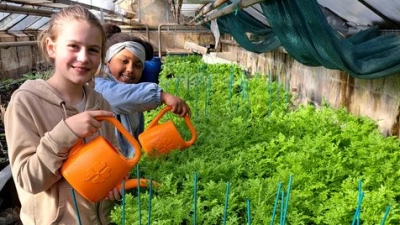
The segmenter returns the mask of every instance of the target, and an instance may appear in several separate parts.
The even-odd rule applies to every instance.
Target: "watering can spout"
[[[135,188],[137,188],[139,185],[140,183],[140,187],[144,188],[148,188],[150,186],[150,182],[152,186],[153,187],[157,188],[161,186],[161,184],[157,182],[153,181],[149,182],[151,181],[148,179],[142,179],[141,177],[139,182],[138,180],[140,179],[133,179],[125,180],[124,184],[122,183],[121,183],[118,185],[117,186],[118,189],[122,190],[123,186],[127,190]]]
[[[159,124],[160,119],[169,111],[173,108],[169,106],[165,106],[160,112],[148,126],[143,133],[142,133],[137,137],[142,147],[145,151],[150,157],[159,156],[169,153],[172,150],[178,149],[182,150],[189,147],[194,144],[197,137],[196,131],[190,119],[189,115],[184,116],[184,120],[191,133],[191,139],[187,141],[184,140],[175,126],[171,120],[161,124]]]

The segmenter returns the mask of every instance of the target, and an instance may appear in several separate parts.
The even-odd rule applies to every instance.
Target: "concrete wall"
[[[305,66],[297,62],[282,50],[270,53],[258,54],[246,51],[238,46],[227,41],[222,44],[222,51],[231,53],[230,55],[236,55],[237,62],[244,68],[251,73],[259,72],[267,75],[272,74],[275,80],[279,75],[279,81],[284,83],[289,89],[299,104],[310,104],[319,105],[324,102],[334,107],[346,107],[353,114],[367,116],[378,122],[381,132],[385,135],[390,135],[399,136],[400,98],[400,78],[397,74],[384,78],[371,80],[357,79],[352,77],[346,73],[341,71],[328,69],[321,67],[311,67]]]

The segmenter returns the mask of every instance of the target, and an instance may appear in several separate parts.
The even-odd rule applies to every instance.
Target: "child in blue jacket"
[[[97,75],[95,79],[95,90],[103,95],[105,99],[109,102],[114,113],[123,126],[137,139],[139,134],[144,131],[144,121],[143,112],[154,109],[163,104],[168,105],[172,107],[172,112],[182,117],[190,113],[190,109],[186,102],[182,99],[164,91],[155,83],[145,82],[139,84],[145,64],[145,61],[153,58],[154,49],[151,44],[137,37],[131,36],[130,34],[121,32],[118,26],[108,24],[104,25],[107,37],[107,50],[105,60],[104,72]],[[123,136],[123,135],[116,131],[118,140],[121,150],[126,157],[132,157],[135,150]]]

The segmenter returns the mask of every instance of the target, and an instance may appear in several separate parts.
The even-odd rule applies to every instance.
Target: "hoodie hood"
[[[45,101],[52,105],[59,107],[63,107],[67,116],[75,115],[77,111],[73,106],[66,103],[60,96],[57,91],[44,80],[40,79],[35,80],[28,80],[23,83],[15,92],[28,92],[31,94],[36,96],[44,101]],[[94,92],[92,88],[87,85],[83,86],[86,96],[94,95],[94,98],[88,98],[86,103],[85,110],[96,110],[100,109],[100,101],[98,93]]]

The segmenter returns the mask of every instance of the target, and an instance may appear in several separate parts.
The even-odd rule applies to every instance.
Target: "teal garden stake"
[[[274,223],[274,221],[276,213],[279,200],[279,197],[282,185],[282,182],[279,182],[278,187],[278,188],[276,196],[274,205],[273,209],[272,216],[271,220],[270,225],[273,225]]]
[[[197,115],[198,109],[199,92],[198,94],[199,91],[198,89],[199,87],[199,75],[197,71],[195,81],[195,115]]]
[[[247,213],[247,224],[250,225],[251,225],[251,214],[250,203],[250,199],[247,199],[246,204],[247,208],[246,206],[247,211],[246,209]]]
[[[233,81],[234,79],[233,70],[231,66],[231,70],[229,82],[229,105],[232,106],[233,88]]]
[[[289,202],[291,189],[292,183],[292,175],[290,175],[289,180],[287,191],[286,200],[284,204],[285,206],[284,210],[283,223],[282,225],[284,225],[286,221],[286,217],[288,209]]]
[[[176,80],[175,87],[175,95],[179,95],[180,80],[180,78],[179,76]]]
[[[121,224],[124,225],[125,223],[125,180],[123,180],[122,183],[122,211]]]
[[[152,224],[151,223],[151,211],[152,195],[152,178],[150,178],[149,191],[149,198],[148,202],[149,200],[148,209],[148,225]]]
[[[357,222],[357,225],[361,224],[360,223],[360,218],[361,204],[364,196],[364,192],[362,190],[362,182],[360,179],[358,187],[358,201],[356,210],[354,216],[353,215],[352,225],[355,225]]]
[[[83,225],[82,224],[80,216],[78,207],[77,203],[74,189],[71,189],[71,193],[73,198],[75,211],[76,211],[77,219],[79,225]]]
[[[386,220],[388,216],[390,210],[390,206],[387,206],[386,211],[383,218],[381,222],[381,225],[384,225],[386,222]]]
[[[272,96],[272,75],[270,72],[269,76],[268,85],[268,115],[270,115],[272,111],[272,99],[273,101]]]
[[[226,184],[225,204],[224,207],[223,223],[223,225],[226,225],[227,215],[228,206],[229,194],[230,184],[228,181]]]
[[[196,225],[197,219],[197,214],[196,209],[197,211],[197,172],[195,172],[194,175],[194,197],[193,214],[193,224]]]
[[[139,216],[138,214],[139,218],[138,218],[139,220],[139,225],[141,224],[141,210],[140,195],[140,185],[137,185],[138,201],[138,206],[139,214],[138,212]],[[137,169],[137,176],[138,184],[140,184],[140,167],[138,163],[136,167]]]

